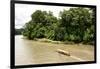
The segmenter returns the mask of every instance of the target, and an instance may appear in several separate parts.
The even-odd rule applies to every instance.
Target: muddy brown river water
[[[58,44],[50,43],[42,42],[38,41],[28,40],[22,37],[24,36],[21,35],[16,35],[15,38],[15,65],[21,65],[36,64],[43,64],[58,63],[62,63],[75,62],[79,62],[90,61],[94,61],[94,47],[89,45],[75,44],[74,45],[68,44]],[[56,51],[58,49],[62,49],[62,50],[70,52],[71,56],[67,56],[59,53]]]

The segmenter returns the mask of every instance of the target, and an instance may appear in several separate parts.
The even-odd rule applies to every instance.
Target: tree
[[[57,18],[53,16],[52,12],[49,11],[48,13],[45,11],[37,10],[31,15],[32,19],[32,22],[35,23],[41,23],[43,25],[51,25],[52,23],[56,23],[57,22]]]
[[[38,38],[42,38],[46,37],[44,38],[51,38],[51,35],[50,35],[47,37],[47,35],[49,29],[54,29],[54,26],[51,26],[51,25],[56,23],[57,22],[57,18],[53,16],[52,12],[49,11],[49,12],[38,10],[37,10],[31,15],[32,19],[30,22],[26,23],[25,27],[24,25],[24,30],[23,35],[25,35],[30,39]],[[50,32],[52,30],[49,31]]]
[[[39,38],[45,38],[53,40],[62,41],[72,41],[76,43],[83,42],[87,43],[89,42],[93,42],[95,38],[94,37],[95,30],[94,29],[95,19],[94,15],[95,13],[95,9],[87,8],[77,7],[79,8],[71,8],[68,10],[64,10],[59,13],[59,16],[61,16],[57,19],[50,10],[49,12],[45,11],[37,10],[31,15],[32,19],[33,20],[31,20],[27,23],[25,24],[24,28],[23,35],[30,39]]]
[[[91,20],[92,20],[91,17],[90,10],[86,8],[82,8],[80,7],[78,8],[72,8],[68,10],[63,10],[65,11],[60,12],[60,17],[61,17],[60,21],[60,25],[63,27],[66,27],[66,32],[68,37],[69,36],[68,40],[69,38],[69,40],[78,41],[80,42],[84,40],[83,39],[85,35],[85,31],[94,24],[93,23]]]

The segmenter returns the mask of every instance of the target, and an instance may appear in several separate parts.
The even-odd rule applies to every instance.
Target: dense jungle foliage
[[[31,16],[32,19],[24,25],[24,29],[23,34],[25,36],[29,39],[40,38],[45,38],[58,41],[71,41],[77,43],[83,42],[84,43],[93,43],[95,39],[94,32],[95,34],[95,24],[94,9],[88,8],[84,8],[78,7],[80,8],[70,8],[69,10],[65,10],[65,9],[59,13],[59,17],[55,17],[51,11],[47,12],[47,11],[36,10]]]

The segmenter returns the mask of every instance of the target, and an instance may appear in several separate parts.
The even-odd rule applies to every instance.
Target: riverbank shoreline
[[[59,44],[65,44],[78,45],[87,45],[94,46],[94,45],[90,43],[86,43],[86,44],[82,42],[78,43],[76,43],[72,41],[56,41],[45,38],[34,38],[33,41],[36,41],[48,43]],[[29,40],[29,39],[22,35],[22,38],[25,39]]]

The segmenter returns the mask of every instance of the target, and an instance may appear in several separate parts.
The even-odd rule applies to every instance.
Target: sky
[[[37,10],[48,11],[46,12],[50,11],[53,12],[54,16],[58,17],[59,16],[59,12],[64,10],[64,9],[68,10],[70,7],[54,6],[40,5],[36,5],[22,4],[15,4],[15,28],[20,29],[18,28],[22,28],[25,24],[26,23],[30,21],[31,19],[31,14],[35,12]]]

